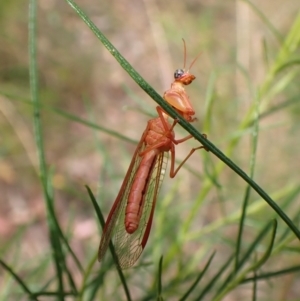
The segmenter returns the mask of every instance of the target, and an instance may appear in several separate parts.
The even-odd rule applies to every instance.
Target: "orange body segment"
[[[132,234],[138,227],[143,207],[143,203],[145,195],[145,189],[150,178],[149,177],[150,171],[153,166],[153,164],[157,151],[153,150],[146,153],[143,157],[134,178],[129,195],[125,215],[125,226],[127,233]]]

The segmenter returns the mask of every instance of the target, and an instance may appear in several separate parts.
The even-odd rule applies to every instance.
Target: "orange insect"
[[[152,223],[155,206],[158,194],[164,175],[167,163],[167,158],[166,154],[170,151],[171,155],[170,177],[173,178],[195,150],[205,148],[202,146],[192,149],[180,165],[175,170],[175,145],[179,144],[193,137],[190,135],[182,139],[176,140],[173,129],[178,121],[174,120],[172,124],[168,121],[169,117],[159,105],[156,109],[158,113],[158,117],[149,121],[134,154],[128,170],[118,195],[108,216],[100,243],[98,254],[98,261],[102,260],[108,247],[110,240],[113,242],[119,266],[123,269],[130,267],[136,262],[146,245],[149,235]],[[193,117],[195,112],[186,93],[184,86],[190,84],[196,77],[183,69],[177,69],[174,74],[174,81],[171,85],[171,88],[164,93],[164,98],[183,118],[189,122],[193,122],[196,118]],[[186,47],[184,41],[184,68],[186,59]],[[189,70],[198,57],[198,55],[191,64]]]

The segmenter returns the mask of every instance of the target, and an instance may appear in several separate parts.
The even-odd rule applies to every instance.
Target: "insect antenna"
[[[186,43],[184,39],[182,38],[183,43],[184,47],[184,65],[183,70],[185,70],[186,64]],[[187,71],[188,73],[189,71],[192,67],[193,65],[200,56],[202,52],[200,52],[192,62],[189,67]]]
[[[200,56],[202,52],[200,52],[192,62],[190,66],[191,67],[189,67],[187,72],[189,72],[189,71],[193,65]]]

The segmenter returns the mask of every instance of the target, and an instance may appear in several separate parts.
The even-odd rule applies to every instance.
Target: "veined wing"
[[[125,226],[125,213],[128,199],[136,173],[143,158],[138,155],[144,151],[146,146],[143,137],[142,138],[136,150],[124,180],[119,193],[110,212],[105,225],[99,248],[98,257],[99,261],[102,259],[108,247],[110,240],[113,242],[120,267],[123,268],[128,268],[134,264],[141,254],[146,244],[150,232],[156,201],[157,197],[165,171],[167,163],[167,153],[161,152],[154,157],[149,173],[146,185],[143,194],[142,209],[139,225],[135,232],[131,234],[127,233]]]

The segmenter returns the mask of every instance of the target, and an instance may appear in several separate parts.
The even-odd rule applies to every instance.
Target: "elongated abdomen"
[[[153,150],[146,153],[143,157],[138,168],[133,181],[129,195],[125,215],[125,228],[128,233],[131,234],[135,232],[139,225],[140,219],[144,204],[144,196],[146,188],[151,177],[151,173],[152,169],[155,164],[155,159],[157,155],[157,150]]]

